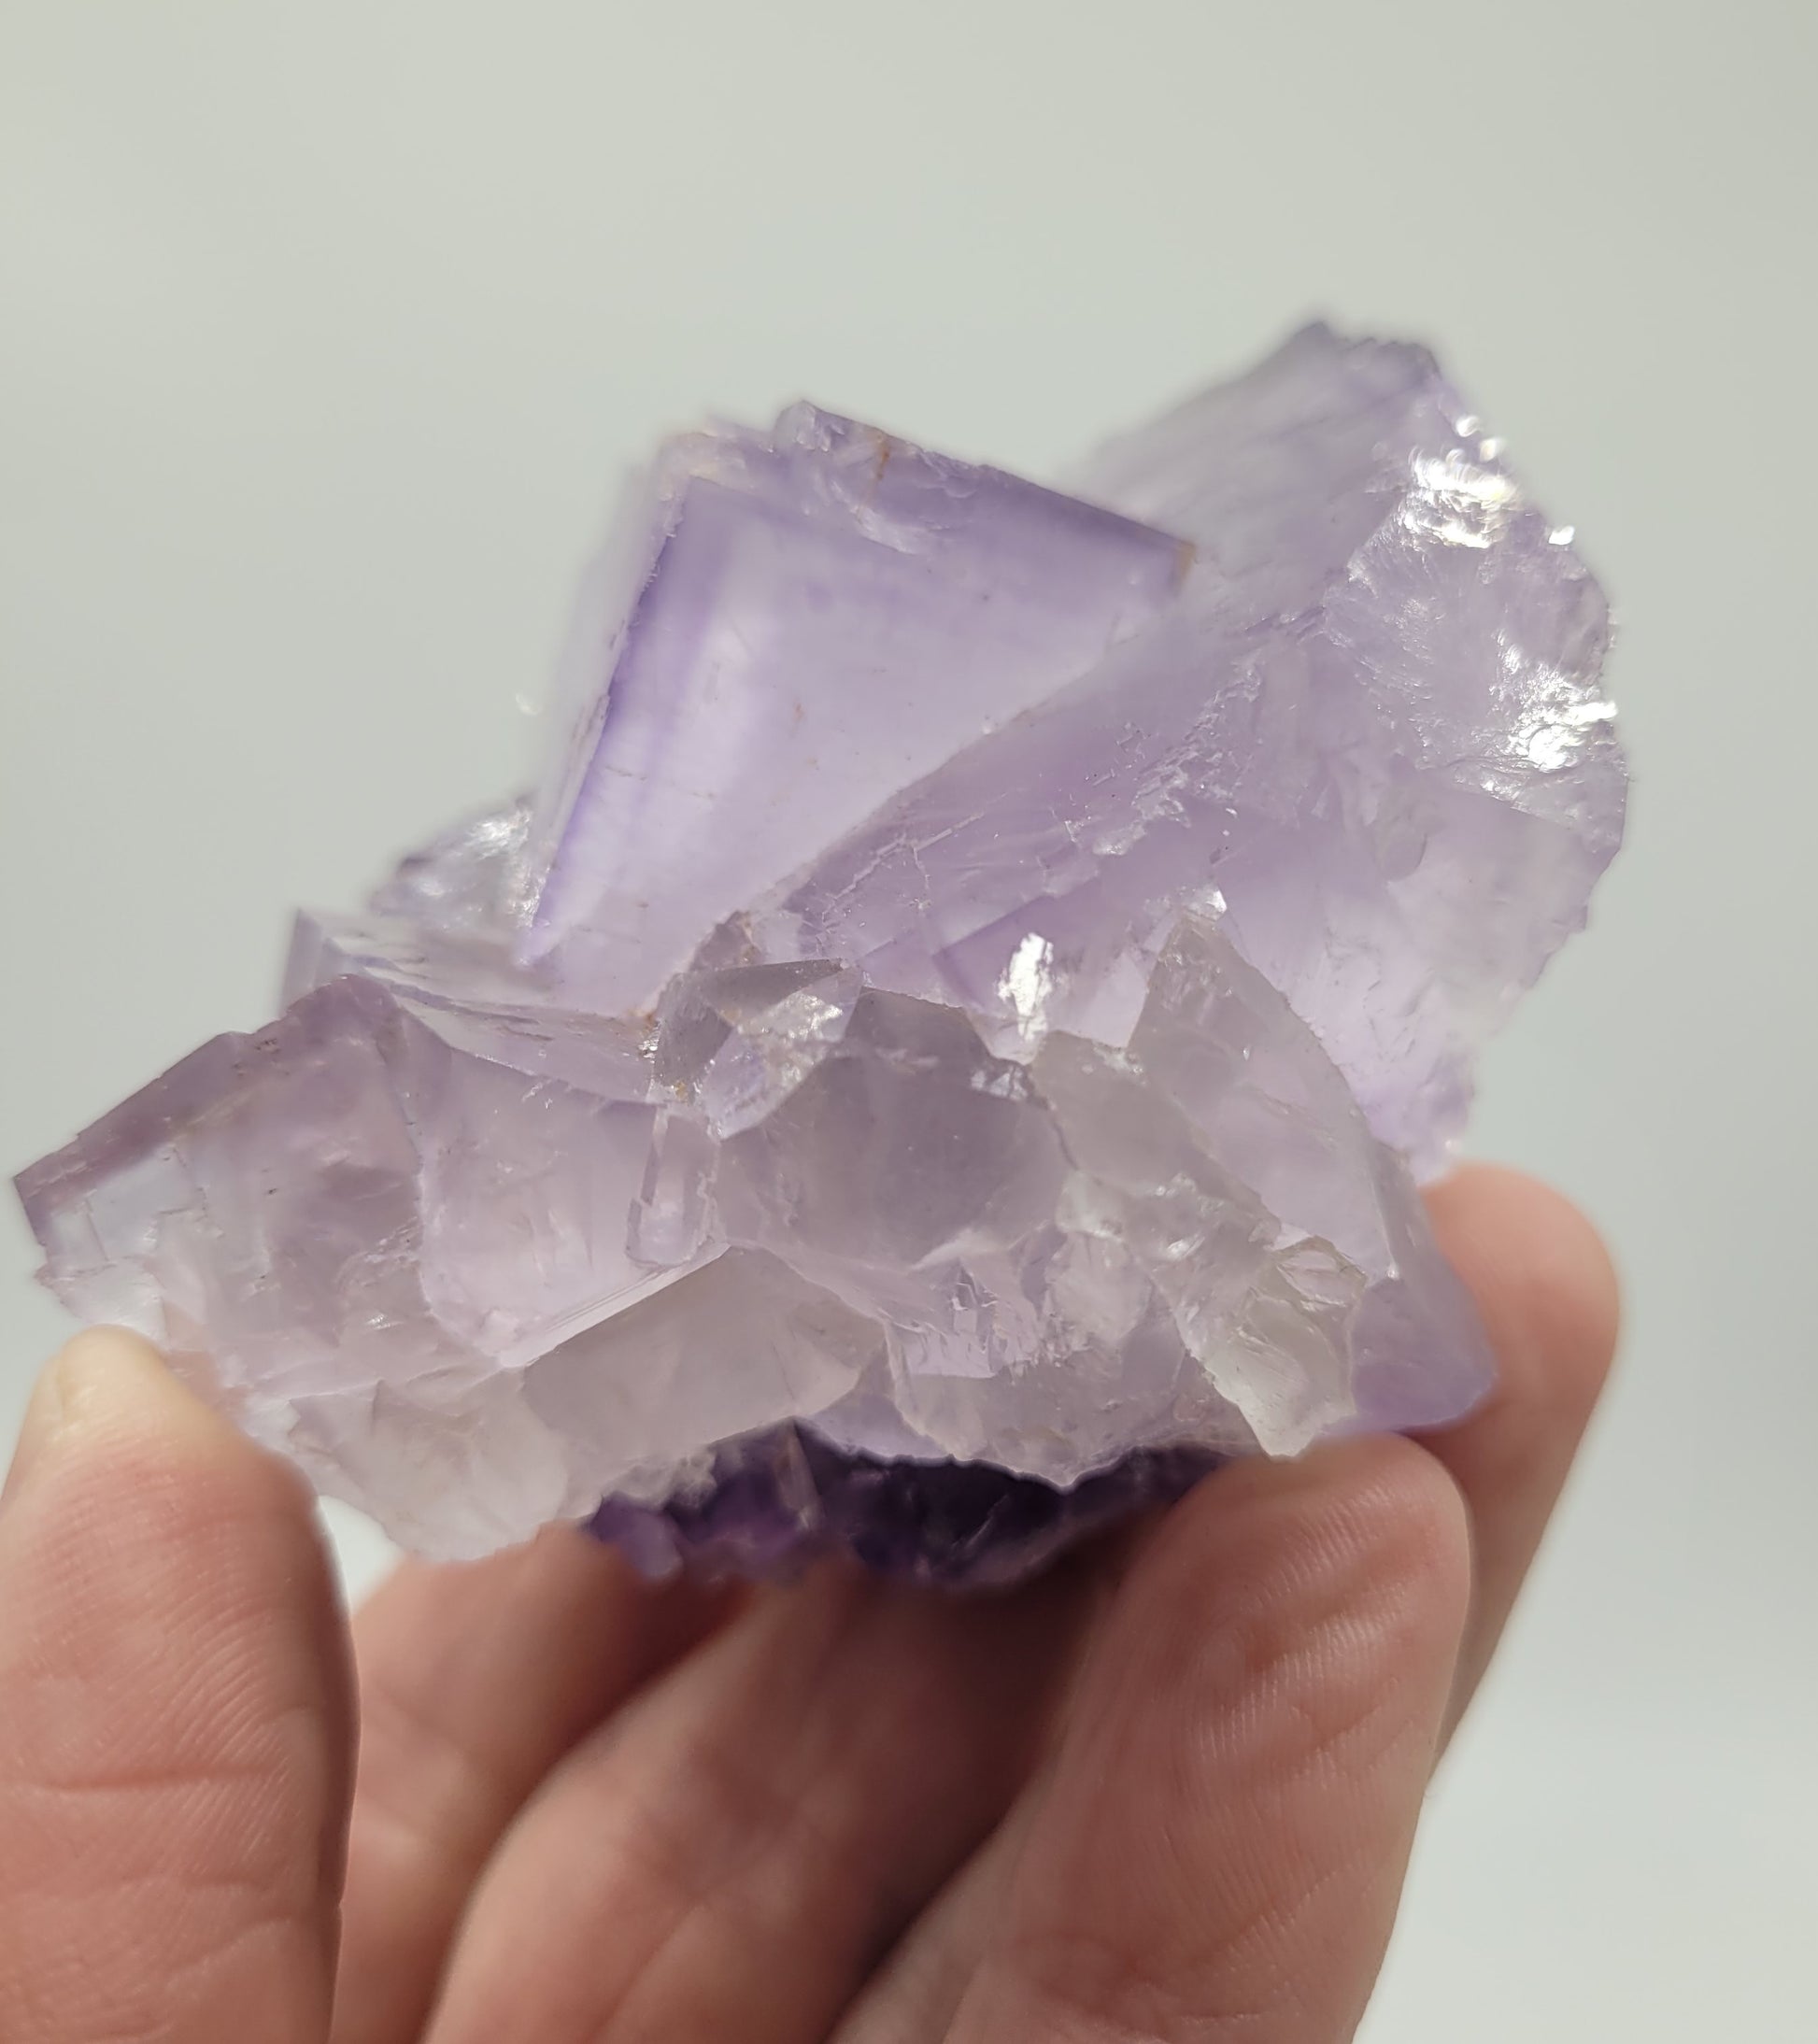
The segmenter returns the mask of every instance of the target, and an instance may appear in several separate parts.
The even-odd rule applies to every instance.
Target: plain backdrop
[[[1630,1294],[1624,1367],[1495,1682],[1442,1778],[1369,2037],[1376,2044],[1810,2039],[1818,1857],[1812,963],[1818,740],[1813,640],[1818,8],[1809,0],[1215,5],[1204,0],[699,0],[694,4],[330,0],[0,0],[0,1165],[21,1166],[208,1033],[265,1018],[290,903],[346,903],[405,841],[516,781],[571,581],[624,466],[658,432],[709,411],[760,417],[796,394],[1038,475],[1322,310],[1358,329],[1428,338],[1612,588],[1624,624],[1613,674],[1636,769],[1631,840],[1594,915],[1490,1059],[1470,1146],[1550,1174],[1611,1231]],[[63,1328],[11,1214],[0,1225],[0,1429]],[[336,1526],[356,1583],[381,1562],[372,1537]]]

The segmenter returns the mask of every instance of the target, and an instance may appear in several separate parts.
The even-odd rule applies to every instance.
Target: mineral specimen
[[[361,914],[299,919],[280,1018],[258,1035],[217,1038],[18,1181],[54,1291],[80,1315],[140,1327],[248,1429],[422,1552],[475,1556],[557,1519],[587,1520],[653,1568],[693,1555],[760,1573],[838,1545],[886,1569],[944,1580],[1006,1580],[1103,1517],[1176,1491],[1217,1459],[1457,1417],[1487,1382],[1484,1338],[1428,1233],[1416,1191],[1463,1122],[1475,1052],[1571,930],[1621,836],[1626,774],[1599,683],[1606,611],[1569,539],[1535,510],[1425,351],[1308,328],[1258,367],[1100,453],[1060,495],[797,405],[767,433],[716,427],[661,450],[585,590],[534,788],[409,857]]]

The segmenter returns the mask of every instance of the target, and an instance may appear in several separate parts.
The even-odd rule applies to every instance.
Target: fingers
[[[421,2035],[453,1933],[482,1865],[535,1785],[577,1739],[649,1675],[693,1643],[731,1604],[731,1594],[688,1583],[648,1586],[612,1551],[575,1531],[559,1527],[528,1547],[468,1568],[405,1564],[355,1619],[362,1723],[334,2044],[405,2044]]]
[[[1500,1359],[1495,1393],[1467,1423],[1425,1443],[1459,1483],[1472,1522],[1476,1583],[1448,1718],[1448,1729],[1491,1654],[1602,1383],[1614,1337],[1615,1296],[1608,1257],[1590,1226],[1558,1195],[1514,1172],[1472,1167],[1447,1180],[1429,1196],[1437,1232],[1477,1299]],[[943,2037],[995,1933],[1035,1810],[1032,1796],[935,1904],[894,1953],[839,2033],[840,2044],[915,2044]]]
[[[948,2032],[955,2044],[1126,2044],[1133,2037],[1307,2044],[1350,2037],[1381,1961],[1451,1684],[1468,1599],[1468,1535],[1458,1493],[1429,1455],[1403,1441],[1371,1441],[1318,1453],[1297,1465],[1249,1465],[1211,1478],[1174,1512],[1134,1568],[1090,1652],[1050,1780],[1019,1846],[994,1929]]]
[[[116,2044],[121,2037],[180,2038],[184,2044],[320,2044],[328,2023],[350,1737],[340,1617],[303,1486],[180,1387],[138,1338],[109,1328],[78,1335],[41,1381],[0,1512],[0,2035],[10,2044]]]
[[[1041,1807],[1046,1778],[1038,1772],[1000,1827],[930,1904],[865,1986],[836,2029],[831,2044],[930,2044],[948,2036],[949,2025],[991,1941],[1028,1833]]]
[[[717,1654],[583,1749],[510,1833],[474,1911],[434,2037],[610,2035],[655,2020],[684,2035],[751,2030],[754,1994],[779,2036],[810,2033],[908,1904],[886,1894],[848,1793],[869,1766],[834,1759],[829,1799],[843,1849],[820,1855],[845,1881],[836,1909],[797,1908],[778,1949],[766,1948],[755,1926],[777,1917],[801,1852],[760,1842],[766,1824],[786,1832],[794,1813],[760,1782],[826,1739],[775,1702],[789,1692],[722,1641]],[[369,1722],[353,1847],[353,1922],[338,2044],[384,2044],[418,2034],[473,1881],[532,1787],[586,1729],[711,1623],[711,1612],[639,1594],[608,1556],[564,1537],[477,1570],[409,1570],[370,1608],[362,1626]],[[1473,1170],[1434,1194],[1436,1227],[1478,1296],[1503,1362],[1499,1389],[1470,1423],[1430,1443],[1468,1494],[1484,1574],[1455,1696],[1460,1705],[1495,1642],[1601,1379],[1614,1316],[1606,1260],[1585,1225],[1557,1198],[1511,1173]],[[941,2034],[991,1940],[1030,1818],[1026,1807],[903,1944],[852,2018],[866,2039]],[[930,1889],[1007,1796],[1020,1760],[937,1841],[918,1886]],[[798,1629],[775,1654],[801,1656],[816,1625],[854,1625],[805,1592],[762,1600],[759,1629],[768,1639],[790,1609]],[[608,1807],[628,1791],[633,1802],[662,1770],[703,1772],[710,1793],[634,1810],[622,1827]],[[740,1852],[786,1870],[755,1903]],[[930,1787],[906,1823],[925,1833]],[[845,1641],[831,1656],[888,1658]],[[560,1980],[575,1993],[551,2009],[547,1990]],[[855,1692],[848,1715],[875,1707]]]
[[[1001,1814],[1024,1776],[1082,1606],[1076,1573],[1065,1568],[1010,1597],[954,1599],[879,1584],[834,1568],[764,1598],[570,1755],[505,1840],[475,1898],[430,2035],[433,2044],[599,2044],[625,2037],[780,2044],[823,2037],[888,1943]]]
[[[1498,1381],[1487,1400],[1460,1426],[1427,1437],[1425,1444],[1457,1482],[1470,1512],[1475,1554],[1473,1607],[1452,1710],[1455,1724],[1487,1667],[1555,1502],[1609,1370],[1618,1325],[1617,1285],[1608,1254],[1591,1225],[1561,1195],[1515,1171],[1474,1165],[1434,1186],[1428,1201],[1438,1241],[1476,1299],[1498,1358]]]

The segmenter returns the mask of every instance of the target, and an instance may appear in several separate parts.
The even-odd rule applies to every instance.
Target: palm
[[[1607,1265],[1577,1217],[1524,1180],[1466,1172],[1435,1196],[1440,1233],[1480,1298],[1504,1368],[1491,1406],[1429,1447],[1385,1440],[1219,1474],[1172,1511],[1009,1595],[958,1599],[890,1587],[837,1568],[761,1592],[639,1584],[614,1556],[566,1532],[471,1569],[404,1568],[355,1621],[360,1732],[336,1988],[331,1957],[349,1731],[299,1539],[246,1539],[261,1463],[213,1523],[149,1528],[90,1512],[82,1534],[123,1543],[107,1585],[56,1544],[53,1487],[28,1473],[0,1535],[0,2035],[35,2041],[144,2033],[188,2044],[252,2037],[341,2044],[579,2044],[603,2039],[864,2044],[1226,2037],[1317,2044],[1350,2035],[1379,1965],[1422,1792],[1439,1746],[1493,1647],[1595,1395],[1612,1334]],[[52,1611],[32,1573],[81,1568],[58,1597],[126,1599],[88,1655],[94,1740],[123,1786],[78,1829],[42,1803],[48,1743],[70,1770],[69,1732],[20,1702],[21,1625]],[[203,1558],[216,1571],[209,1636],[190,1647],[143,1620]],[[206,1713],[239,1712],[214,1738],[247,1748],[234,1770],[204,1753]],[[93,2026],[50,2026],[57,1993],[79,1993]],[[121,1858],[165,1867],[163,1887],[121,1887]],[[103,1956],[77,1985],[59,1941]],[[36,1811],[30,1867],[7,1818]]]

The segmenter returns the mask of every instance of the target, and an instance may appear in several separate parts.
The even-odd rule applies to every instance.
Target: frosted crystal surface
[[[408,857],[360,913],[299,917],[277,1021],[206,1045],[18,1181],[54,1290],[78,1314],[142,1327],[249,1430],[426,1554],[479,1555],[556,1519],[588,1520],[650,1568],[690,1557],[762,1572],[838,1545],[886,1569],[947,1581],[1008,1580],[1105,1517],[1178,1489],[1218,1459],[1456,1418],[1488,1382],[1483,1330],[1430,1237],[1416,1189],[1463,1122],[1475,1053],[1569,932],[1621,837],[1625,774],[1599,677],[1608,628],[1598,588],[1421,349],[1310,328],[1254,370],[1102,450],[1058,494],[798,405],[766,433],[719,427],[670,443],[637,486],[578,608],[543,763],[527,792]]]

